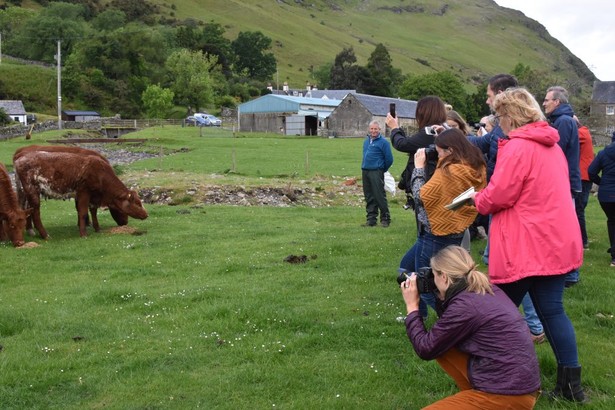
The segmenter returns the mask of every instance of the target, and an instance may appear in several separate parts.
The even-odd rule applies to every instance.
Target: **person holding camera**
[[[418,221],[418,235],[417,240],[404,256],[400,264],[400,270],[410,272],[429,265],[430,258],[441,249],[450,245],[461,245],[465,230],[475,221],[477,213],[473,206],[465,206],[455,210],[449,210],[445,206],[451,203],[454,198],[471,187],[482,189],[486,184],[486,175],[485,162],[480,150],[471,144],[461,130],[455,128],[444,130],[440,127],[441,133],[436,136],[434,145],[416,152],[414,160],[415,169],[412,174],[411,187],[416,204],[415,209]],[[428,161],[435,158],[438,162],[432,177],[427,181],[425,167]],[[421,296],[425,303],[435,308],[435,297],[429,293]],[[423,317],[427,316],[427,307],[424,303],[420,309]]]
[[[391,143],[395,149],[408,154],[408,159],[406,167],[402,174],[398,184],[399,188],[405,190],[407,198],[407,202],[405,209],[414,208],[414,200],[412,196],[410,185],[410,181],[414,167],[414,155],[418,149],[427,147],[433,144],[436,133],[432,126],[444,124],[447,119],[447,111],[444,103],[438,96],[426,96],[419,100],[416,107],[416,120],[418,124],[419,130],[416,134],[407,137],[404,130],[400,128],[397,117],[388,113],[386,120],[386,124],[391,130],[390,137]],[[426,175],[428,179],[434,172],[437,160],[437,158],[427,165],[427,171]]]
[[[585,401],[574,328],[564,309],[563,298],[566,274],[582,265],[583,249],[579,225],[574,206],[570,198],[570,182],[566,157],[558,144],[559,132],[547,123],[539,105],[532,95],[525,88],[511,88],[495,96],[493,105],[502,130],[507,137],[500,143],[496,168],[487,187],[473,196],[476,207],[481,214],[493,214],[490,235],[489,275],[492,283],[497,284],[518,307],[528,291],[557,361],[557,381],[551,396],[579,402]]]
[[[424,408],[430,410],[447,409],[532,409],[536,402],[540,385],[539,365],[531,337],[517,308],[501,289],[490,283],[487,275],[475,269],[476,265],[469,253],[459,246],[448,246],[432,257],[430,262],[433,285],[424,279],[417,282],[417,275],[413,273],[400,285],[407,312],[405,322],[407,334],[417,355],[424,360],[435,360],[456,383],[460,392],[440,400]],[[441,315],[429,331],[425,327],[419,311],[419,290],[425,291],[431,286],[435,287],[440,303]]]

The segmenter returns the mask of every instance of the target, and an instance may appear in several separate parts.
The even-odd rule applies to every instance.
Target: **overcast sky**
[[[549,33],[565,45],[569,50],[583,61],[600,81],[615,81],[615,46],[613,42],[615,38],[615,16],[610,8],[611,2],[604,0],[494,0],[498,5],[522,11],[525,15],[537,21],[547,28]]]

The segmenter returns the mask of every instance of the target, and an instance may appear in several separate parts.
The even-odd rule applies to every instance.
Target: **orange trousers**
[[[447,397],[424,408],[430,410],[448,410],[452,409],[459,410],[474,410],[478,409],[485,410],[502,410],[506,409],[515,410],[530,410],[534,408],[537,398],[538,392],[522,395],[501,395],[488,393],[472,389],[467,373],[468,359],[468,355],[462,352],[454,348],[435,360],[443,368],[445,372],[451,376],[459,388],[460,392],[454,395]]]

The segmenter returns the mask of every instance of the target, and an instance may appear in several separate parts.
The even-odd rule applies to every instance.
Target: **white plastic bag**
[[[384,173],[384,179],[385,191],[391,193],[394,197],[396,193],[396,184],[394,178],[391,174],[391,173],[387,171],[387,172]]]

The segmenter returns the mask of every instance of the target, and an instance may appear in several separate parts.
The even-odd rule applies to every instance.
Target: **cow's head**
[[[16,247],[24,245],[24,231],[26,227],[26,221],[28,217],[32,213],[32,209],[28,209],[25,211],[21,209],[18,209],[5,212],[0,212],[0,221],[2,222],[2,226],[0,229],[4,229],[6,234],[13,244]]]
[[[120,210],[114,207],[108,207],[109,211],[112,217],[119,227],[120,226],[124,226],[128,224],[128,215]]]
[[[148,218],[148,213],[144,208],[138,195],[136,191],[130,190],[116,200],[115,204],[118,210],[126,214],[131,217],[142,220]]]

